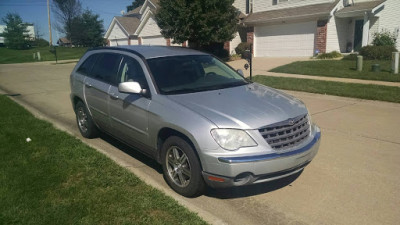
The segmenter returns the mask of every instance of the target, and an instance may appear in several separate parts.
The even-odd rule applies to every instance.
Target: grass
[[[391,73],[391,61],[373,60],[365,60],[363,66],[363,71],[361,72],[356,71],[356,62],[351,60],[315,60],[311,61],[306,61],[296,62],[286,65],[275,68],[269,71],[273,72],[295,74],[332,77],[347,78],[369,80],[374,80],[394,82],[400,82],[400,75],[395,75]],[[372,64],[380,64],[381,72],[372,72],[371,69]]]
[[[1,46],[0,51],[0,64],[18,63],[33,62],[37,62],[37,60],[33,59],[33,53],[40,52],[41,56],[41,61],[55,61],[55,55],[49,51],[51,49],[48,47],[39,47],[26,50],[19,50],[9,49]],[[87,48],[85,47],[68,48],[64,47],[57,47],[57,56],[58,60],[74,59],[78,59],[82,57],[82,55],[86,52]]]
[[[305,79],[271,77],[259,75],[253,78],[253,81],[275,88],[289,90],[300,91],[314,93],[333,95],[338,96],[348,97],[371,100],[387,101],[390,102],[400,103],[400,87],[395,87],[376,85],[362,84],[346,83]]]
[[[28,112],[5,96],[0,94],[0,172],[0,224],[144,224],[206,224],[199,217],[159,191],[148,186],[131,173],[100,153],[84,144],[79,140],[61,131],[57,130],[50,124],[35,118]],[[31,143],[26,141],[27,137],[32,139]]]

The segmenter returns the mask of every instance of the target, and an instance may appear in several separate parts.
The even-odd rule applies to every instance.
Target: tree
[[[93,14],[90,10],[86,10],[83,14],[74,18],[71,23],[72,27],[71,30],[71,34],[70,39],[74,40],[74,44],[84,46],[94,47],[97,46],[102,46],[104,43],[103,32],[104,34],[103,21],[99,19],[99,15]]]
[[[72,23],[74,19],[74,18],[78,17],[82,15],[82,9],[80,0],[53,0],[55,7],[54,11],[57,16],[58,20],[61,25],[57,27],[59,31],[60,31],[66,34],[68,39],[70,39],[72,43],[73,41],[74,40],[70,37],[76,35],[72,33],[73,27]]]
[[[30,47],[29,43],[27,25],[24,23],[19,15],[15,13],[8,13],[2,20],[6,25],[6,27],[1,35],[3,36],[5,40],[5,44],[8,48],[17,49],[26,49]]]
[[[187,40],[192,48],[202,49],[202,47],[215,43],[220,43],[232,40],[237,29],[238,17],[239,11],[232,5],[235,0],[160,0],[160,8],[156,14],[156,21],[161,30],[162,35],[166,38],[172,38],[175,43],[182,43]]]
[[[127,10],[128,12],[144,4],[145,0],[134,0],[131,5],[127,6]]]

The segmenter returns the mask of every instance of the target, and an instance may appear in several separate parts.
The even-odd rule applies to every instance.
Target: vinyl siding
[[[400,10],[399,12],[400,6],[400,0],[388,0],[384,3],[385,5],[384,10],[383,10],[377,15],[380,17],[379,22],[379,31],[386,30],[393,32],[400,29]],[[400,33],[398,30],[397,35],[397,48],[399,51],[400,47]]]
[[[370,18],[370,24],[369,37],[368,44],[371,44],[373,40],[374,34],[377,32],[379,32],[379,18],[377,17],[372,17],[374,18]]]
[[[145,24],[143,28],[140,32],[139,36],[144,37],[154,36],[158,36],[161,35],[161,31],[153,17],[149,17],[149,18]]]
[[[108,38],[109,40],[116,39],[122,39],[127,38],[127,36],[118,23],[115,23]]]
[[[352,26],[353,28],[354,24],[351,19],[340,18],[336,18],[332,17],[329,22],[328,24],[327,31],[327,47],[326,51],[329,52],[335,51],[346,52],[347,48],[347,43],[349,42],[353,43],[353,37],[352,33],[354,32]]]
[[[272,5],[273,0],[253,0],[253,12],[257,12],[275,10],[279,9],[296,7],[310,5],[324,3],[330,2],[334,2],[334,0],[290,0],[287,2],[278,3],[277,5]]]
[[[245,15],[246,11],[246,0],[235,0],[233,4],[234,7],[240,10],[240,12],[244,13]]]

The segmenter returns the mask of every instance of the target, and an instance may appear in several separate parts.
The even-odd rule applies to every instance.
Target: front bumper
[[[300,172],[316,155],[319,147],[321,136],[320,130],[315,124],[313,135],[310,141],[297,149],[288,152],[264,154],[251,156],[231,157],[220,157],[214,158],[217,162],[212,165],[207,167],[210,171],[204,171],[203,176],[205,181],[209,186],[217,188],[223,187],[238,186],[246,185],[270,181],[282,178]]]

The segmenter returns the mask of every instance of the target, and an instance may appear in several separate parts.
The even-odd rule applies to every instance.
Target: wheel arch
[[[159,163],[163,163],[161,161],[161,149],[163,144],[168,138],[172,136],[176,136],[181,138],[184,140],[193,148],[194,152],[198,159],[200,163],[201,168],[202,170],[202,165],[198,152],[197,148],[194,141],[186,135],[183,133],[175,129],[167,127],[163,127],[165,128],[160,129],[157,136],[157,151],[156,158]]]

